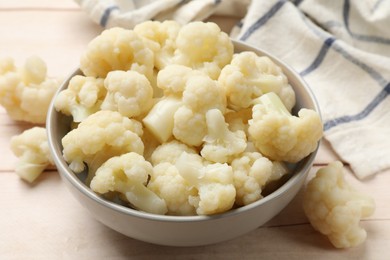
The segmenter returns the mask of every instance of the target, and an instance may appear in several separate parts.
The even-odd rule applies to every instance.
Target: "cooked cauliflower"
[[[157,147],[153,153],[150,160],[154,166],[153,173],[147,186],[163,199],[165,200],[168,208],[168,214],[173,215],[195,215],[195,207],[190,204],[190,198],[197,195],[197,191],[181,176],[174,165],[184,151],[189,154],[197,154],[196,150],[176,140],[172,140],[172,141],[164,143]]]
[[[233,169],[233,173],[234,185],[237,191],[235,203],[240,206],[247,205],[260,199],[263,197],[261,193],[267,183],[280,179],[284,175],[288,173],[286,166],[280,162],[273,162],[268,159],[257,152],[245,152],[232,161],[231,166]]]
[[[145,118],[143,118],[143,122],[145,125],[155,136],[161,143],[166,142],[172,135],[174,124],[174,115],[178,109],[182,106],[182,97],[184,89],[186,88],[187,82],[192,76],[201,75],[206,76],[202,73],[181,65],[170,65],[158,72],[157,79],[157,87],[163,91],[164,97],[159,100],[153,107]]]
[[[172,96],[167,96],[162,98],[154,105],[146,116],[142,120],[145,126],[155,137],[161,144],[167,141],[171,138],[174,125],[174,116],[176,112],[182,105],[182,101],[180,97]]]
[[[214,81],[207,76],[200,75],[191,77],[188,81],[182,96],[183,106],[178,109],[174,115],[174,121],[173,134],[175,138],[190,146],[198,146],[202,144],[203,140],[207,133],[206,112],[211,109],[217,109],[224,113],[226,108],[226,98],[224,90]]]
[[[252,118],[249,122],[249,126],[248,130],[251,140],[261,153],[272,160],[278,161],[297,162],[304,158],[316,149],[323,133],[321,120],[319,115],[313,110],[303,108],[299,111],[298,116],[292,116],[275,93],[271,92],[261,96],[258,100],[259,103],[253,107],[253,113]]]
[[[147,21],[139,24],[134,27],[134,31],[146,41],[146,45],[154,52],[154,57],[155,67],[160,70],[172,63],[172,59],[174,55],[176,48],[176,38],[181,27],[181,26],[178,22],[174,21],[167,20],[162,22],[158,21]]]
[[[145,76],[135,71],[112,71],[107,74],[106,78],[104,81],[104,85],[107,90],[107,94],[101,106],[101,109],[106,110],[119,111],[123,116],[130,117],[136,117],[147,113],[153,103],[153,90],[151,84]]]
[[[63,137],[62,141],[64,158],[69,164],[70,169],[77,173],[82,172],[85,168],[84,162],[88,165],[88,180],[92,178],[98,168],[108,159],[115,156],[130,152],[134,152],[142,155],[144,151],[144,145],[140,137],[143,133],[142,128],[142,124],[134,119],[130,119],[121,115],[120,113],[115,111],[102,110],[93,114],[81,122],[76,129],[72,130]]]
[[[201,156],[194,154],[190,154],[183,152],[176,162],[175,165],[181,176],[192,186],[196,188],[198,192],[197,196],[191,196],[189,199],[189,203],[195,207],[197,215],[210,215],[225,212],[233,207],[236,195],[236,191],[233,182],[233,173],[232,168],[228,164],[212,163],[205,165]]]
[[[168,162],[163,162],[154,166],[153,172],[151,176],[150,180],[148,184],[148,188],[155,192],[159,197],[163,199],[166,203],[168,210],[167,214],[172,215],[195,215],[196,211],[194,205],[190,205],[190,198],[197,196],[197,190],[188,183],[179,173],[176,167],[172,163]]]
[[[246,149],[247,143],[245,132],[238,130],[233,132],[229,130],[228,126],[225,121],[225,119],[221,111],[217,109],[211,109],[206,113],[207,133],[203,140],[204,140],[203,148],[200,153],[206,159],[213,162],[224,163],[231,162],[232,159],[241,153]]]
[[[216,108],[224,112],[226,108],[226,97],[223,88],[219,87],[217,83],[205,74],[200,72],[196,72],[182,66],[168,66],[158,74],[158,85],[164,90],[165,96],[158,102],[154,106],[143,120],[145,125],[162,143],[168,141],[172,134],[177,139],[188,145],[197,146],[201,145],[207,129],[205,118],[205,114],[209,109]],[[174,74],[174,67],[180,72],[178,76],[168,76]]]
[[[295,104],[295,92],[289,84],[287,79],[280,67],[275,64],[271,59],[265,56],[259,56],[253,52],[242,52],[234,55],[231,63],[223,68],[217,81],[226,89],[226,94],[228,98],[228,103],[229,107],[238,110],[242,108],[247,108],[253,105],[253,100],[266,93],[273,92],[279,96],[288,110],[291,111],[291,110]]]
[[[47,140],[46,129],[42,127],[34,127],[24,131],[22,134],[11,137],[10,147],[12,151],[19,159],[16,165],[15,172],[24,180],[31,183],[34,182],[47,167],[54,164],[51,156]]]
[[[86,52],[82,56],[80,62],[80,68],[86,77],[87,76],[105,78],[110,71],[117,70],[135,70],[141,73],[141,72],[149,78],[153,76],[154,58],[153,51],[146,47],[146,46],[142,40],[134,31],[116,27],[105,30],[88,44]]]
[[[43,60],[36,56],[32,56],[27,59],[23,67],[19,68],[19,69],[15,67],[11,58],[8,58],[0,61],[0,104],[4,107],[11,118],[15,120],[39,124],[44,124],[46,120],[47,111],[50,104],[51,100],[60,84],[58,80],[47,77],[46,70],[46,65]]]
[[[96,192],[102,194],[115,191],[121,193],[126,200],[136,209],[147,212],[157,214],[165,214],[167,210],[165,201],[159,197],[152,191],[146,187],[149,178],[153,172],[153,167],[149,162],[145,160],[143,156],[133,152],[120,155],[109,159],[104,163],[98,169],[90,184],[91,189]]]
[[[213,79],[217,79],[221,71],[221,69],[231,61],[233,54],[233,45],[228,35],[220,30],[217,24],[210,22],[205,23],[197,21],[189,23],[181,27],[176,39],[176,51],[172,63],[184,65],[204,72]]]
[[[320,232],[328,237],[331,243],[338,248],[347,248],[357,246],[365,241],[367,234],[365,230],[359,226],[360,219],[372,215],[375,209],[375,204],[372,198],[359,192],[349,185],[344,179],[343,166],[341,162],[336,161],[331,163],[327,166],[319,170],[314,178],[310,180],[306,187],[303,199],[303,206],[305,213],[313,227]]]
[[[151,156],[151,160],[152,164],[156,166],[157,165],[164,162],[168,162],[172,164],[176,164],[175,163],[182,153],[185,152],[191,154],[197,154],[197,151],[191,147],[187,145],[176,140],[172,140],[172,141],[167,142],[160,145],[155,149]]]
[[[99,78],[80,76],[82,75],[75,75],[69,82],[68,87],[60,92],[56,97],[54,105],[57,111],[61,111],[64,115],[72,115],[74,122],[80,122],[86,118],[90,115],[100,110],[101,105],[106,94],[106,90],[104,87],[104,80]]]
[[[187,82],[191,77],[200,75],[204,75],[203,73],[182,65],[177,65],[173,64],[167,66],[163,69],[158,72],[157,79],[157,86],[163,90],[165,96],[172,95],[182,96],[183,92],[186,88]]]

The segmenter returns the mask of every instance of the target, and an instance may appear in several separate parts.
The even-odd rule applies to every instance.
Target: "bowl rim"
[[[229,210],[229,211],[213,215],[200,215],[186,216],[164,215],[149,213],[130,208],[105,199],[93,191],[78,178],[75,173],[70,170],[67,163],[62,156],[62,151],[59,144],[56,140],[58,136],[57,128],[54,124],[59,114],[54,107],[55,99],[62,90],[66,88],[72,76],[81,74],[81,70],[77,67],[65,79],[54,95],[48,110],[46,125],[49,148],[55,164],[62,179],[65,179],[80,192],[89,199],[97,203],[101,206],[106,207],[119,213],[142,219],[147,219],[152,221],[173,222],[201,222],[223,218],[227,218],[253,210],[261,205],[269,203],[273,199],[281,196],[302,179],[307,177],[304,173],[309,171],[312,166],[320,144],[320,140],[315,150],[310,154],[299,162],[297,167],[291,177],[281,186],[266,196],[252,203]],[[243,42],[232,40],[235,47],[243,48],[249,51],[254,51],[268,57],[279,66],[281,66],[283,71],[288,71],[299,82],[310,98],[313,104],[313,109],[321,116],[321,114],[318,102],[311,89],[300,75],[291,67],[266,51]]]

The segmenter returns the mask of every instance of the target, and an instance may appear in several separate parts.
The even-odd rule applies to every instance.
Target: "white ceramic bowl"
[[[71,119],[56,111],[52,103],[48,111],[47,126],[49,145],[57,168],[64,182],[75,197],[97,220],[111,228],[127,236],[144,241],[157,244],[175,246],[195,246],[211,244],[235,238],[255,229],[262,225],[280,212],[294,197],[302,186],[315,157],[317,150],[297,164],[290,178],[280,187],[262,199],[249,205],[238,208],[225,213],[211,216],[173,216],[157,215],[141,212],[109,201],[96,194],[79,179],[69,168],[62,156],[61,138],[69,131]],[[303,107],[314,109],[319,112],[319,108],[311,91],[299,75],[282,62],[266,52],[254,48],[239,42],[234,42],[235,52],[253,51],[260,55],[266,55],[282,68],[294,90],[296,94],[297,102],[295,109]],[[57,93],[66,88],[71,77],[82,72],[78,70],[71,74],[60,88]]]

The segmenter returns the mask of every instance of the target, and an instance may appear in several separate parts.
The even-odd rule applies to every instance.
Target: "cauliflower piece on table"
[[[47,71],[45,62],[40,57],[32,56],[27,59],[24,65],[19,69],[15,67],[11,58],[8,58],[0,61],[0,104],[4,107],[11,118],[15,120],[39,124],[44,124],[46,120],[47,111],[50,104],[51,100],[60,84],[58,80],[47,77]]]
[[[115,70],[135,70],[143,74],[149,78],[153,78],[154,56],[153,51],[146,47],[145,43],[142,40],[133,30],[129,30],[117,27],[105,30],[88,44],[86,52],[82,56],[80,62],[80,68],[86,77],[87,76],[105,78],[108,72]]]
[[[86,118],[90,115],[100,110],[101,105],[104,99],[106,94],[106,90],[104,87],[104,79],[91,77],[87,77],[80,75],[75,75],[69,82],[68,87],[60,92],[56,97],[54,105],[57,111],[59,111],[66,115],[72,115],[74,122],[80,122]]]
[[[238,130],[233,132],[229,130],[228,126],[225,121],[225,119],[221,111],[217,109],[211,109],[206,113],[207,133],[203,140],[204,142],[203,147],[200,153],[206,159],[213,162],[224,163],[231,162],[232,159],[241,153],[246,149],[247,143],[245,132]]]
[[[90,185],[91,189],[96,192],[102,194],[115,191],[121,193],[132,206],[137,209],[143,211],[156,214],[165,214],[167,210],[165,201],[156,195],[153,191],[146,187],[147,182],[153,171],[153,167],[149,162],[145,160],[143,156],[133,152],[131,152],[110,158],[97,169],[96,174],[93,178]]]
[[[252,119],[248,121],[249,125],[248,131],[250,139],[259,151],[264,155],[272,160],[279,161],[285,161],[294,163],[299,161],[308,155],[316,149],[318,145],[318,141],[322,138],[323,129],[320,117],[316,111],[303,108],[298,112],[298,117],[291,115],[279,98],[275,93],[270,92],[257,99],[258,104],[253,107]]]
[[[146,41],[146,45],[154,52],[154,60],[155,66],[159,71],[167,66],[167,65],[172,63],[172,59],[174,55],[176,48],[176,38],[181,27],[181,26],[178,22],[174,21],[167,20],[162,22],[158,21],[147,21],[139,24],[134,27],[134,31]]]
[[[155,164],[150,180],[148,184],[148,188],[155,192],[159,197],[163,199],[166,203],[168,210],[167,214],[172,215],[195,215],[196,213],[195,207],[190,202],[190,198],[197,196],[197,190],[188,183],[179,173],[175,165],[169,162],[162,162],[156,165]]]
[[[198,192],[197,196],[191,196],[189,199],[189,203],[195,207],[197,215],[210,215],[225,212],[231,209],[234,204],[236,194],[236,190],[233,184],[233,172],[232,167],[227,164],[213,163],[205,164],[202,157],[196,154],[190,154],[183,152],[176,162],[175,165],[180,175],[192,186],[196,188]]]
[[[88,117],[79,124],[77,128],[72,130],[65,135],[62,140],[64,158],[69,164],[70,169],[76,173],[82,172],[85,168],[84,162],[88,165],[88,175],[87,184],[93,176],[98,168],[108,159],[115,156],[130,152],[134,152],[142,155],[144,151],[144,145],[140,137],[143,133],[142,124],[136,120],[125,117],[115,111],[101,110]]]
[[[240,206],[247,205],[260,199],[263,197],[261,193],[267,183],[280,179],[284,175],[288,173],[286,166],[280,162],[273,162],[268,159],[257,152],[245,152],[236,158],[231,162],[231,166],[233,169],[233,174],[234,184],[237,193],[235,203]]]
[[[363,218],[368,217],[373,214],[375,207],[374,200],[368,196],[359,192],[349,185],[344,179],[343,166],[341,162],[335,161],[324,167],[317,172],[315,177],[309,181],[306,187],[303,200],[303,206],[305,213],[313,227],[321,233],[327,236],[332,244],[338,248],[347,248],[357,246],[365,241],[367,234],[365,230],[359,226],[359,221]]]
[[[233,54],[233,44],[227,34],[221,31],[221,30],[217,24],[210,22],[205,23],[197,21],[189,23],[181,27],[176,39],[176,51],[172,63],[184,65],[204,72],[213,79],[217,79],[221,71],[221,69],[231,61]]]
[[[266,93],[273,92],[279,96],[288,110],[291,111],[291,110],[295,104],[295,92],[289,84],[287,79],[280,67],[275,64],[271,59],[265,56],[259,56],[253,52],[247,52],[249,51],[236,54],[234,54],[231,63],[223,68],[217,81],[226,89],[226,94],[228,98],[228,106],[234,109],[238,110],[242,108],[247,108],[253,105],[253,100]]]
[[[127,117],[137,117],[147,113],[153,104],[153,90],[151,84],[145,76],[135,71],[112,71],[107,74],[107,76],[104,81],[104,85],[107,90],[106,96],[101,106],[101,110],[108,110],[117,111]]]
[[[42,127],[34,127],[24,131],[22,134],[11,137],[10,147],[12,151],[19,159],[16,165],[15,172],[24,180],[31,183],[34,182],[47,167],[54,164],[51,156],[47,140],[46,129]]]

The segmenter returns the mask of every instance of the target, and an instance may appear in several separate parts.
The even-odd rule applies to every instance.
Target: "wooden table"
[[[390,243],[390,195],[388,183],[390,183],[390,170],[363,182],[358,181],[348,169],[346,179],[358,189],[371,195],[376,201],[376,214],[360,222],[369,234],[365,243],[358,247],[346,250],[335,249],[324,236],[314,231],[304,215],[302,208],[302,192],[277,216],[265,225],[248,234],[233,240],[215,245],[189,248],[164,247],[145,243],[124,236],[106,227],[95,220],[69,193],[55,170],[47,170],[33,186],[19,179],[13,170],[16,159],[9,149],[9,141],[12,136],[20,133],[32,125],[13,121],[8,117],[4,109],[0,107],[0,189],[3,193],[0,197],[0,259],[82,259],[133,258],[152,259],[156,257],[170,259],[180,258],[201,259],[373,259],[390,259],[389,247]],[[47,62],[49,75],[57,77],[64,77],[78,65],[80,55],[90,40],[101,32],[101,28],[93,23],[72,0],[25,0],[21,1],[0,0],[0,56],[12,56],[20,66],[29,55],[38,55]],[[313,168],[310,173],[310,179],[318,168],[337,158],[325,140],[321,146]]]

